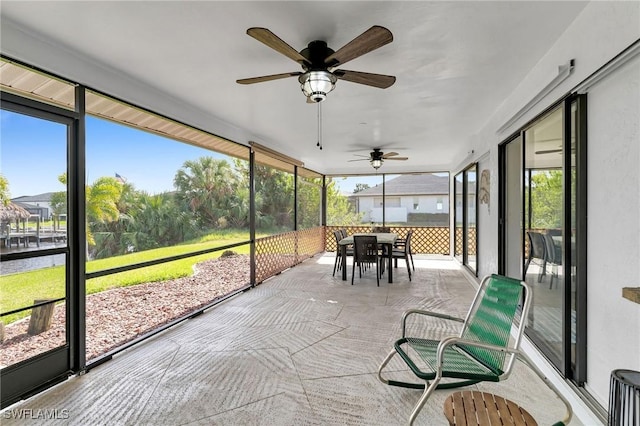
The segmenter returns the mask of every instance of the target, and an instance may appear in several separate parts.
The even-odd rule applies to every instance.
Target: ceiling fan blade
[[[546,154],[562,152],[562,149],[551,149],[549,150],[545,150],[535,151],[535,154]]]
[[[348,160],[348,162],[363,161],[370,161],[370,158],[367,157],[367,158],[358,159]]]
[[[375,87],[384,89],[389,87],[395,83],[397,77],[386,75],[344,70],[336,70],[332,72],[339,79],[351,82]]]
[[[292,47],[266,28],[252,27],[247,30],[247,34],[271,48],[297,62],[302,65],[303,64],[310,65],[307,59]]]
[[[393,34],[387,29],[380,26],[373,26],[326,58],[324,61],[327,66],[332,67],[338,66],[387,44],[393,41]]]
[[[237,83],[242,84],[251,84],[268,81],[280,79],[285,78],[298,76],[302,74],[301,72],[292,72],[288,73],[284,73],[257,77],[241,79],[237,80]]]
[[[389,158],[383,158],[386,160],[400,160],[405,161],[403,160],[408,160],[408,157],[393,157]]]
[[[385,153],[383,156],[383,158],[388,159],[386,158],[393,157],[399,155],[397,152],[388,152],[390,153]]]

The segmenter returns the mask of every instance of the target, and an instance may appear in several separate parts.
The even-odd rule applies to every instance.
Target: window
[[[391,208],[397,208],[401,207],[401,201],[400,197],[386,197],[385,204],[386,207]]]

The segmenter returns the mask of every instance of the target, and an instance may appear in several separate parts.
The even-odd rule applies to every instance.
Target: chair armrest
[[[437,351],[436,366],[437,374],[440,375],[444,358],[445,348],[455,344],[460,345],[472,346],[484,349],[508,353],[518,355],[522,353],[519,349],[501,346],[499,346],[481,342],[464,339],[456,336],[452,336],[444,339],[439,342]]]
[[[406,321],[410,315],[415,314],[426,316],[435,317],[454,321],[464,323],[464,319],[436,312],[416,309],[410,309],[405,311],[402,317],[401,323],[402,327],[402,338],[406,337]]]

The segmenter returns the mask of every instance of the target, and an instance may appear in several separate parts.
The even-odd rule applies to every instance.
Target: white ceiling
[[[227,137],[225,127],[244,129],[258,142],[304,162],[306,167],[328,174],[373,172],[367,161],[348,162],[378,146],[411,157],[408,161],[386,161],[379,172],[429,171],[450,170],[467,154],[471,137],[480,130],[501,103],[549,49],[585,6],[585,2],[481,2],[381,1],[375,2],[329,1],[279,2],[195,2],[22,2],[2,0],[2,20],[16,25],[26,32],[61,48],[60,55],[71,55],[109,73],[84,73],[80,82],[98,90],[114,85],[97,78],[106,75],[140,87],[156,89],[165,101],[173,99],[226,125],[207,129]],[[234,83],[236,79],[302,70],[296,63],[245,34],[248,27],[266,27],[299,51],[314,39],[325,40],[335,51],[374,24],[384,26],[394,34],[394,42],[345,64],[345,69],[397,76],[397,82],[386,90],[340,81],[322,104],[324,150],[317,150],[317,105],[306,103],[295,77],[245,86]],[[174,110],[170,104],[147,105],[134,89],[115,93],[110,93],[133,103],[164,113]],[[64,63],[53,65],[25,54],[21,59],[65,76],[77,76],[78,69],[65,69]],[[21,49],[14,46],[2,53],[21,56]],[[189,123],[189,117],[179,117]]]

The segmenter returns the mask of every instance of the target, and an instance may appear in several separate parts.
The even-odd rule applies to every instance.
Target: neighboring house
[[[51,198],[54,192],[48,192],[42,194],[31,196],[22,196],[14,198],[11,201],[27,210],[32,214],[36,214],[40,216],[41,220],[50,220],[54,212],[51,206]]]
[[[448,226],[449,222],[448,216],[449,212],[449,179],[447,175],[441,176],[433,174],[418,174],[414,175],[402,175],[385,182],[384,189],[384,223],[410,223],[435,226]],[[363,222],[383,223],[383,188],[380,184],[351,195],[358,212],[364,213]]]

